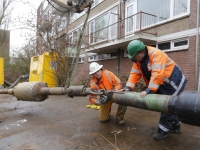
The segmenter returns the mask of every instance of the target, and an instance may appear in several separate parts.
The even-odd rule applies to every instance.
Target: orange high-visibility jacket
[[[103,70],[102,73],[102,77],[99,82],[95,77],[90,81],[90,85],[93,90],[98,90],[102,89],[107,90],[118,90],[122,89],[122,84],[119,78],[112,73],[112,72],[107,70]],[[95,95],[91,94],[89,100],[93,105],[95,103],[93,102],[97,99],[97,95]]]
[[[158,49],[153,47],[147,46],[149,58],[149,62],[147,63],[147,67],[148,69],[151,73],[150,81],[149,82],[143,74],[141,68],[140,70],[141,64],[140,62],[135,62],[132,67],[128,81],[126,84],[126,86],[130,87],[133,91],[135,86],[140,80],[142,76],[143,77],[145,82],[147,85],[149,90],[156,92],[161,84],[163,84],[164,81],[165,83],[164,79],[169,78],[172,73],[173,70],[175,65],[174,61],[169,58],[165,53]]]

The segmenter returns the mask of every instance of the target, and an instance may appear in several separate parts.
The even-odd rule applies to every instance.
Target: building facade
[[[104,68],[114,72],[117,76],[128,75],[133,64],[127,57],[127,46],[129,42],[135,39],[141,40],[144,44],[154,46],[166,52],[180,67],[188,81],[186,88],[188,90],[197,90],[199,81],[199,20],[199,0],[126,0],[94,0],[90,13],[81,46],[81,52],[76,80],[87,79],[89,70],[89,64],[95,61],[104,66]],[[80,13],[66,12],[49,0],[50,4],[46,1],[42,2],[38,9],[37,17],[38,29],[42,34],[46,33],[45,38],[49,34],[53,35],[52,30],[56,21],[57,34],[54,33],[54,39],[49,46],[55,48],[55,40],[61,38],[68,39],[64,42],[68,44],[66,50],[74,51],[73,44],[76,44],[80,32],[83,26],[84,21],[86,17],[86,10]],[[48,50],[44,46],[40,37],[38,37],[37,51],[39,55]]]

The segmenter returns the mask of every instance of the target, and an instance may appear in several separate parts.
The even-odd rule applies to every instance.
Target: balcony
[[[110,50],[108,49],[122,48],[126,47],[131,40],[138,39],[146,43],[155,43],[157,34],[155,25],[156,23],[156,16],[144,12],[140,12],[138,13],[133,15],[126,18],[122,20],[118,19],[119,20],[114,23],[109,25],[97,31],[93,32],[88,35],[85,36],[85,41],[88,41],[88,44],[85,45],[86,51],[91,51],[96,52],[100,50],[102,51],[100,52],[106,51]],[[109,20],[111,19],[110,17]]]

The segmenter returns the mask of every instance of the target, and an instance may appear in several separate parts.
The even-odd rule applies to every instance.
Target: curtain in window
[[[157,22],[158,22],[169,19],[170,17],[170,0],[138,0],[138,12],[142,11],[146,13],[153,14],[151,15],[156,15],[157,17]],[[144,16],[143,21],[150,21],[149,18],[144,19],[146,18]]]

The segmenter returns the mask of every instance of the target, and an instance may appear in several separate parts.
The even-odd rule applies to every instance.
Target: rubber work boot
[[[100,108],[100,106],[96,105],[89,105],[85,106],[88,108],[92,108],[96,110],[99,110]]]
[[[118,122],[117,120],[118,124],[123,125],[125,123],[124,120],[118,120]]]
[[[159,140],[163,139],[167,137],[167,132],[165,132],[159,128],[158,131],[153,137],[155,140]]]
[[[168,132],[173,133],[181,133],[181,129],[180,125],[178,126],[173,126],[173,128]]]

